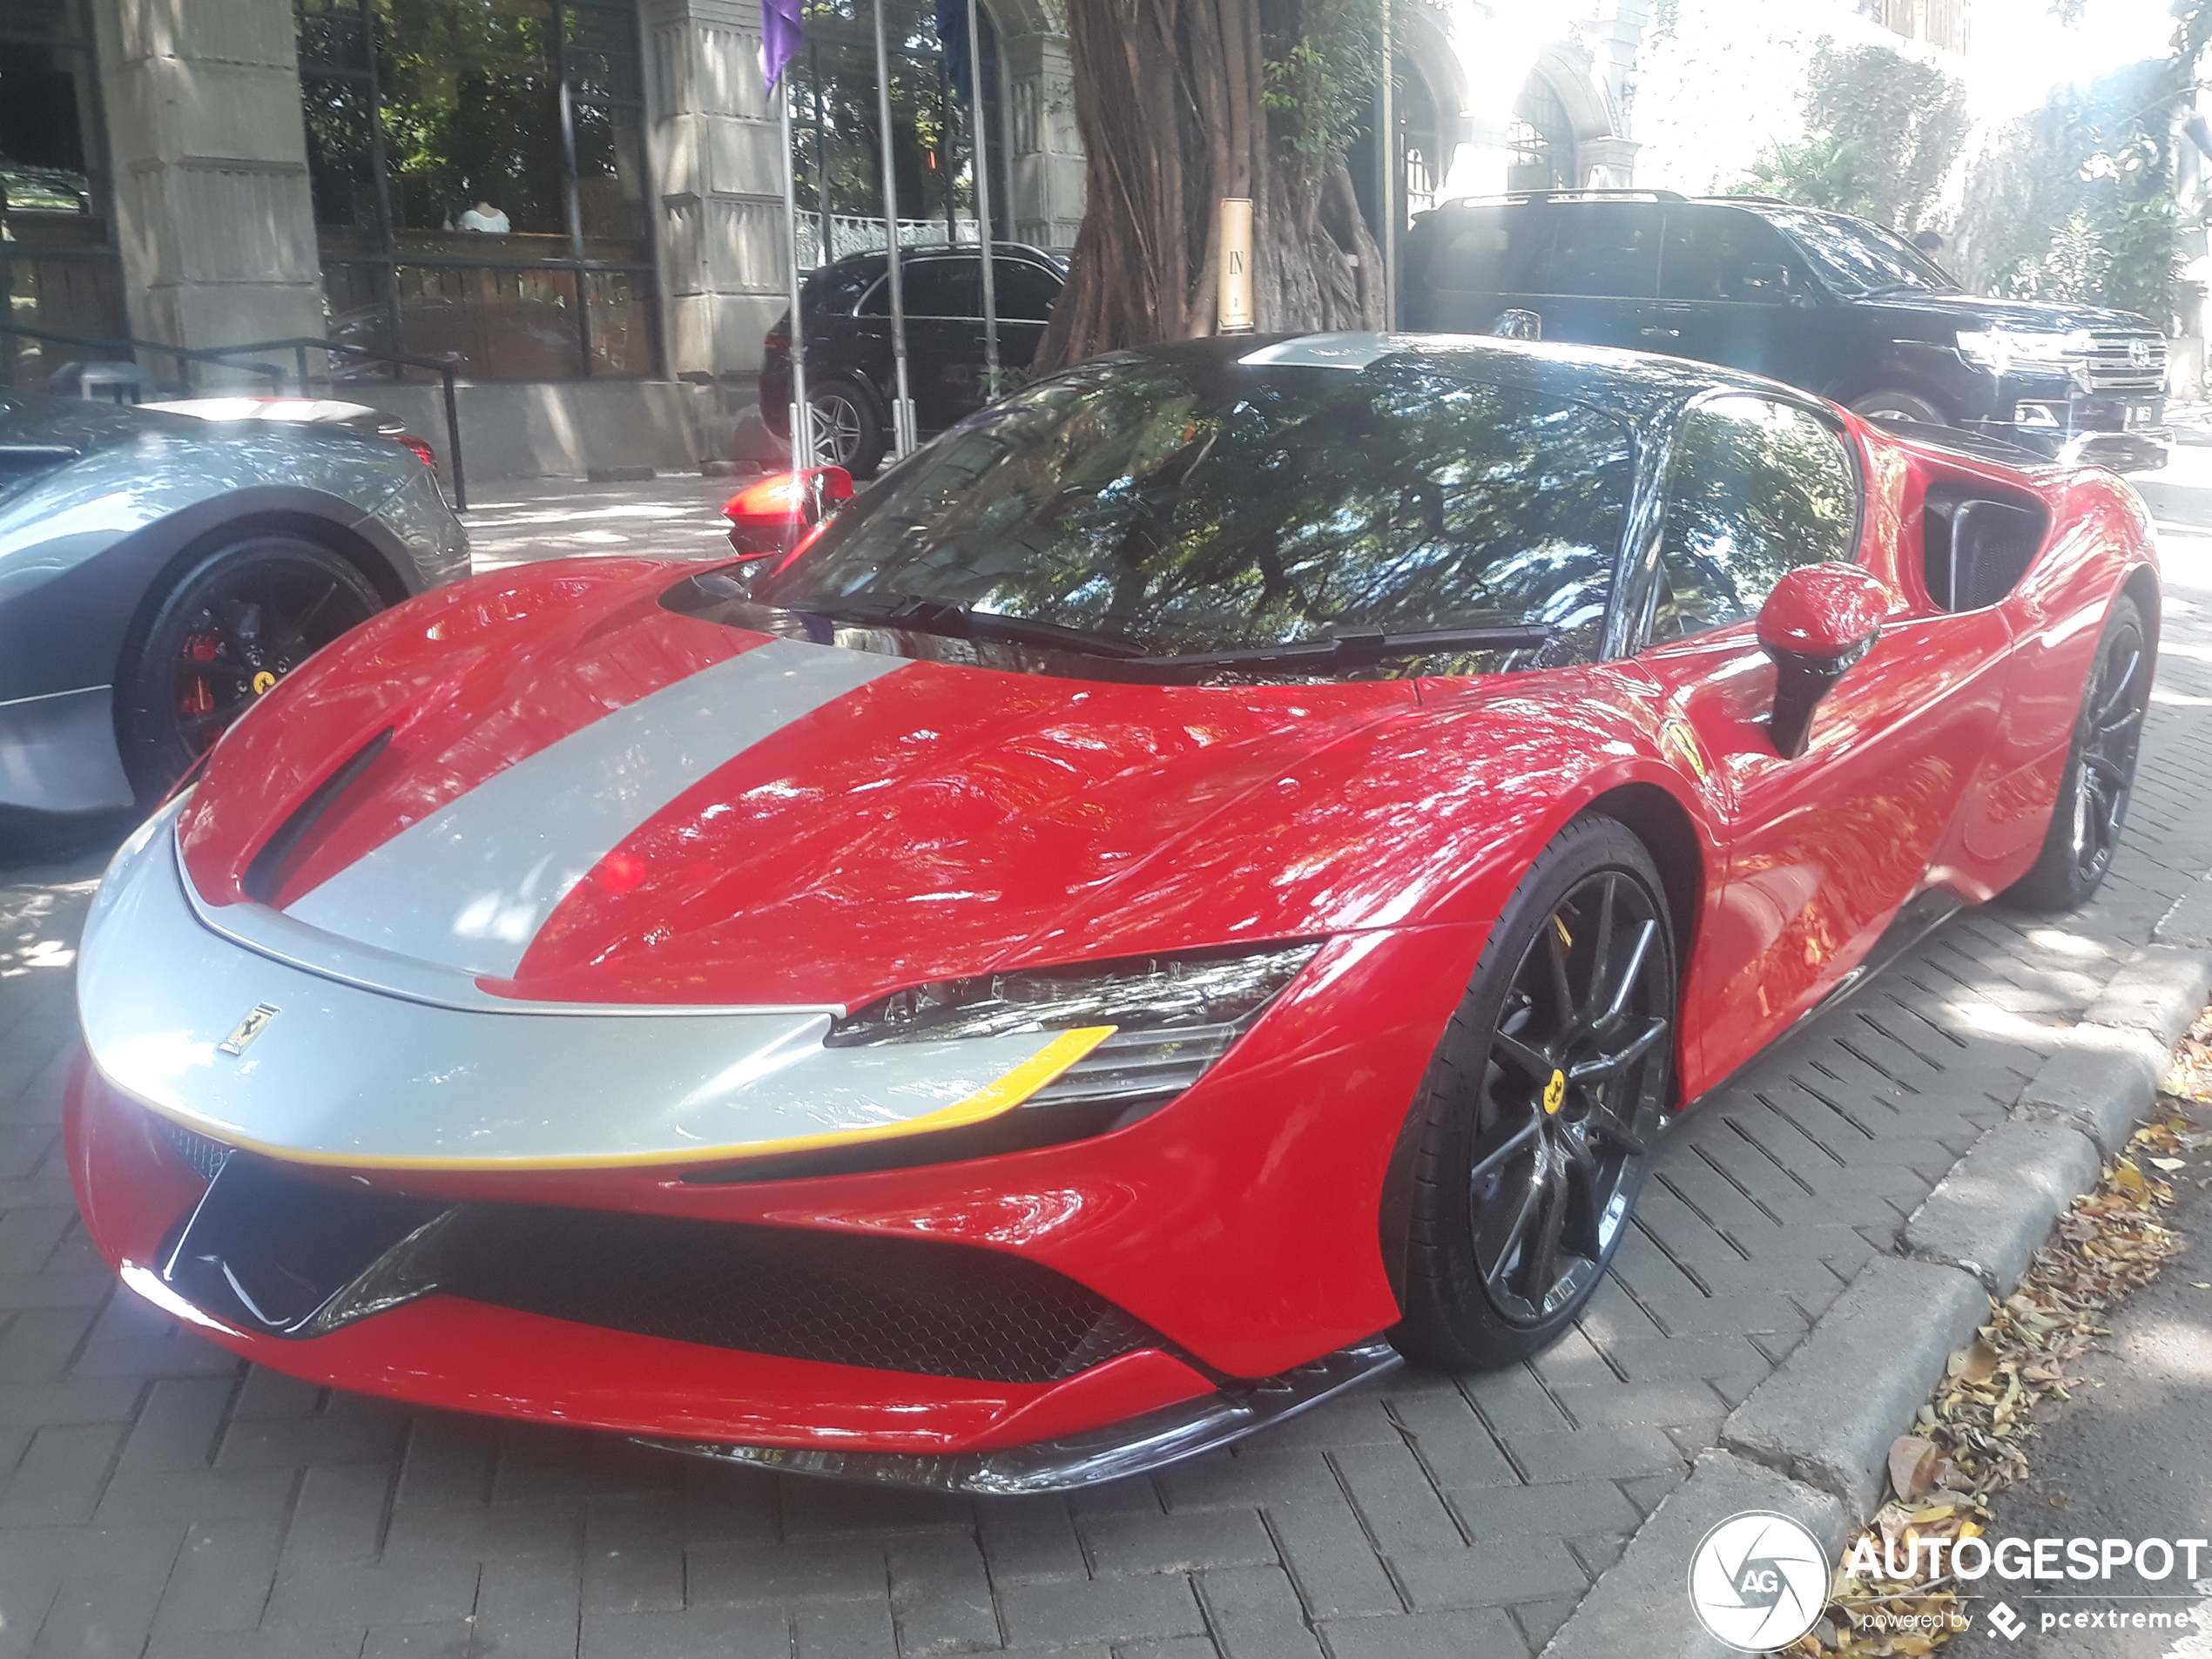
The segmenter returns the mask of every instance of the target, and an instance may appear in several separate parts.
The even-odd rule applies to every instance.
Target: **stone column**
[[[1581,184],[1587,188],[1629,188],[1632,185],[1634,157],[1641,145],[1630,139],[1613,134],[1578,140],[1576,146],[1576,164]]]
[[[1577,31],[1592,56],[1592,71],[1604,91],[1611,117],[1611,135],[1620,140],[1631,136],[1635,62],[1648,19],[1647,0],[1599,0],[1593,15],[1580,24]],[[1598,164],[1619,171],[1618,184],[1626,185],[1634,148]]]
[[[92,4],[112,165],[118,236],[130,324],[135,335],[174,345],[219,347],[275,338],[324,335],[321,284],[307,167],[293,8],[284,0],[95,0]],[[151,371],[166,379],[171,366],[158,363]]]
[[[1008,212],[1015,239],[1048,248],[1066,249],[1073,247],[1085,203],[1085,158],[1074,113],[1068,38],[1056,33],[1001,34],[1001,58],[1007,91],[1008,165],[1011,200]]]
[[[758,374],[765,332],[786,307],[787,252],[781,206],[782,152],[774,105],[763,87],[759,64],[761,24],[759,0],[642,0],[648,88],[647,122],[652,169],[669,373],[696,382]]]

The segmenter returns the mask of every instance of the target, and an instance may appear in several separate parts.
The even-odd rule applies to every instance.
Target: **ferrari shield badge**
[[[219,1047],[220,1052],[234,1055],[241,1055],[280,1011],[277,1008],[265,1003],[257,1005],[242,1018]]]

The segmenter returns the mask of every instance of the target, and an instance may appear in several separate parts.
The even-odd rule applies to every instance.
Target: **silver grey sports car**
[[[347,424],[219,419],[0,390],[0,818],[126,807],[157,799],[254,699],[323,644],[386,606],[469,572],[466,533],[447,507],[432,469],[401,442]]]

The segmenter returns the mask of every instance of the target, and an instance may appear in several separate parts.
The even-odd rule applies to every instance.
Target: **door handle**
[[[1649,339],[1665,338],[1669,339],[1679,339],[1681,331],[1677,329],[1656,327],[1644,327],[1640,331],[1642,337]]]

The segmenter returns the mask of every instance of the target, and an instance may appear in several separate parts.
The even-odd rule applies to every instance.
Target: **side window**
[[[1661,210],[1656,206],[1626,203],[1556,205],[1547,209],[1544,216],[1554,219],[1556,227],[1550,239],[1532,260],[1521,292],[1540,294],[1602,297],[1649,298],[1656,293],[1662,226]]]
[[[999,315],[1006,320],[1046,321],[1062,287],[1060,278],[1029,261],[1000,258],[994,260],[995,297]]]
[[[871,282],[876,279],[867,266],[846,266],[840,264],[828,266],[808,277],[802,292],[809,320],[818,316],[849,314]]]
[[[1554,232],[1550,216],[1537,207],[1525,206],[1458,212],[1440,216],[1425,267],[1426,286],[1437,290],[1463,293],[1527,293],[1536,250]]]
[[[1697,206],[1669,210],[1659,291],[1665,299],[1782,304],[1798,284],[1792,275],[1797,264],[1780,233],[1757,215],[1737,208]]]
[[[939,259],[918,261],[903,272],[905,307],[909,315],[917,317],[970,318],[980,315],[980,260]]]
[[[1850,562],[1856,553],[1858,493],[1855,472],[1838,437],[1821,420],[1800,408],[1754,396],[1731,396],[1697,406],[1686,414],[1676,428],[1669,472],[1653,638],[1656,644],[1751,618],[1780,577],[1795,568],[1830,561]]]

